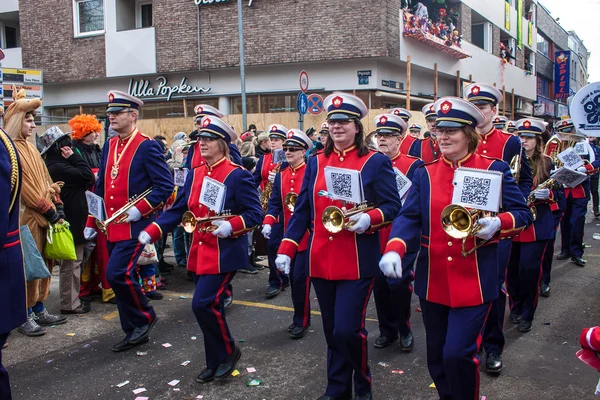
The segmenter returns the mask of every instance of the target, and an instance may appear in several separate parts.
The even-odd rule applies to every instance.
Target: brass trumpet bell
[[[462,255],[465,257],[473,252],[489,241],[483,241],[468,251],[466,251],[466,241],[469,237],[473,237],[481,230],[481,226],[476,224],[476,220],[492,214],[483,210],[473,209],[467,209],[466,207],[456,204],[450,204],[444,208],[441,214],[441,223],[444,230],[448,235],[456,239],[462,239]]]
[[[368,211],[374,208],[365,204],[361,204],[349,210],[344,210],[334,206],[329,206],[323,211],[322,218],[322,222],[326,230],[331,233],[337,233],[343,230],[351,227],[355,223],[348,221],[348,218],[359,213]]]
[[[292,192],[288,193],[287,193],[284,199],[284,202],[289,211],[293,213],[295,208],[295,204],[298,196],[296,193]]]
[[[127,211],[136,205],[142,200],[146,198],[151,192],[153,188],[150,188],[145,191],[139,195],[135,195],[129,199],[129,201],[122,207],[116,211],[114,213],[111,217],[103,221],[96,220],[96,225],[100,231],[106,234],[107,230],[107,226],[110,224],[117,224],[124,223],[128,216]]]
[[[217,229],[217,227],[213,225],[203,226],[202,225],[212,221],[221,220],[227,220],[232,218],[236,216],[231,214],[230,211],[224,211],[223,213],[212,216],[209,216],[201,218],[196,217],[191,211],[186,211],[182,217],[182,226],[184,230],[188,233],[192,233],[200,226],[199,230],[203,232],[211,232]]]

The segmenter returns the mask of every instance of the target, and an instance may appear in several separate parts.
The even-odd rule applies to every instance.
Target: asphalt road
[[[264,298],[268,275],[265,269],[257,275],[238,274],[234,280],[234,305],[226,312],[231,331],[242,351],[242,358],[238,365],[239,375],[218,383],[198,384],[195,378],[205,365],[202,335],[191,311],[192,283],[185,280],[185,270],[178,267],[170,277],[164,300],[152,301],[159,319],[149,343],[123,353],[113,353],[109,347],[123,338],[115,305],[92,302],[93,311],[80,317],[70,317],[68,323],[50,329],[44,337],[30,338],[15,332],[10,336],[7,349],[3,351],[4,362],[10,372],[14,400],[48,399],[75,400],[99,398],[135,400],[138,396],[151,399],[223,399],[315,399],[324,393],[326,382],[326,347],[319,315],[313,315],[311,332],[303,339],[291,340],[286,332],[292,316],[289,289],[271,301]],[[505,369],[498,378],[481,373],[481,394],[489,400],[506,399],[591,399],[600,374],[574,357],[579,348],[578,339],[581,328],[600,324],[600,241],[592,239],[592,233],[600,231],[600,221],[589,218],[586,227],[586,265],[583,269],[567,261],[554,262],[551,297],[541,298],[532,332],[521,334],[507,321],[505,326],[507,342],[504,354]],[[373,379],[373,391],[375,399],[436,399],[437,395],[426,367],[423,323],[419,313],[414,311],[412,320],[416,343],[412,353],[404,354],[397,348],[375,349],[371,346],[378,334],[374,303],[372,299],[368,309],[369,355]],[[53,312],[58,310],[58,277],[54,275],[52,290],[46,307]],[[246,386],[249,379],[260,379],[260,386]],[[312,310],[319,311],[313,291]],[[139,387],[147,390],[137,395],[132,392]],[[413,311],[417,306],[417,299],[413,297]],[[120,388],[116,385],[125,381],[130,382]],[[175,380],[180,382],[174,386],[168,384]],[[172,250],[167,248],[167,255],[172,256]]]

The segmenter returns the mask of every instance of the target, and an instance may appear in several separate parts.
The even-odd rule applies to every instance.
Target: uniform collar
[[[400,158],[402,154],[399,149],[397,153],[397,154],[390,159],[393,161],[394,161]]]
[[[293,172],[297,172],[297,171],[305,166],[305,162],[304,161],[301,163],[295,168],[290,165],[289,166],[291,171]]]
[[[471,159],[475,156],[475,153],[468,153],[466,156],[454,163],[446,158],[443,154],[441,158],[448,166],[453,167],[460,167],[465,165],[469,163]]]
[[[486,133],[481,135],[483,138],[487,139],[489,135],[493,134],[496,130],[496,129],[492,124],[492,127],[490,131]]]
[[[214,163],[215,164],[209,165],[207,164],[209,163],[205,163],[206,166],[209,171],[211,171],[213,170],[223,163],[223,162],[228,159],[224,156],[219,160]]]
[[[133,128],[135,129],[129,134],[123,138],[121,138],[121,136],[117,134],[116,136],[118,137],[119,142],[124,143],[128,141],[130,139],[138,132],[137,128]]]
[[[356,147],[354,144],[342,151],[341,152],[336,149],[334,145],[333,150],[338,156],[340,155],[344,156],[348,154],[350,152],[356,149]]]

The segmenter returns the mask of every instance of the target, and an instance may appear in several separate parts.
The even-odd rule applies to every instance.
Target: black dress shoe
[[[494,374],[498,374],[502,371],[503,367],[501,355],[493,353],[489,353],[486,357],[486,372]]]
[[[355,396],[355,400],[372,400],[372,392],[368,392],[368,393],[361,395],[357,395]]]
[[[412,350],[414,346],[414,338],[412,332],[410,332],[405,336],[400,335],[400,341],[399,339],[400,346],[402,351],[407,352],[413,351]]]
[[[226,357],[224,361],[219,365],[215,373],[214,379],[223,379],[229,377],[234,370],[241,356],[241,350],[237,347],[235,347],[234,351]]]
[[[397,339],[397,337],[393,338],[381,335],[375,340],[374,347],[377,348],[384,348],[389,346],[394,343]]]
[[[518,324],[521,320],[521,315],[516,313],[512,313],[512,311],[509,316],[511,323],[516,324]]]
[[[155,291],[147,294],[146,293],[146,297],[152,300],[162,300],[164,296],[162,295],[164,294]]]
[[[292,330],[293,330],[295,326],[293,322],[292,325],[291,323],[288,327],[288,332],[292,332]]]
[[[585,266],[586,262],[586,260],[585,260],[580,257],[571,257],[571,261],[575,263],[577,265],[582,267]]]
[[[551,288],[550,287],[548,284],[542,283],[540,287],[540,295],[544,297],[549,297],[550,295]]]
[[[276,286],[269,286],[265,293],[266,297],[270,299],[280,294],[281,290],[281,288]]]
[[[224,307],[225,309],[229,308],[232,304],[233,300],[233,297],[231,296],[229,296],[224,299]]]
[[[570,254],[562,252],[557,256],[557,260],[565,260],[569,258],[570,256]]]
[[[153,320],[150,324],[145,325],[141,327],[136,327],[133,332],[129,338],[129,343],[134,345],[139,343],[145,340],[148,340],[149,334],[152,329],[156,323],[157,319],[156,315]]]
[[[112,351],[115,352],[120,352],[129,350],[137,346],[148,342],[149,339],[147,338],[135,344],[130,343],[128,338],[126,336],[126,338],[116,344],[112,346]]]
[[[532,321],[521,320],[518,328],[519,332],[524,332],[522,333],[529,332],[532,328]]]
[[[215,374],[216,370],[214,369],[205,368],[198,376],[197,378],[197,382],[203,383],[207,383],[213,381],[214,379]]]
[[[60,313],[64,315],[65,314],[82,314],[86,313],[90,311],[90,309],[84,310],[82,306],[80,306],[72,310],[61,310]]]
[[[308,331],[308,329],[310,325],[309,325],[304,328],[299,326],[294,326],[290,333],[290,337],[294,339],[298,339],[304,337]]]

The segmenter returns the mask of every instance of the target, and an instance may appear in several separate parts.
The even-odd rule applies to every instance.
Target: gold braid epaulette
[[[7,149],[9,155],[11,166],[11,194],[12,198],[9,207],[9,213],[12,208],[16,199],[17,190],[16,189],[18,181],[19,172],[19,168],[17,155],[14,147],[7,134],[0,128],[0,139],[3,143]]]

